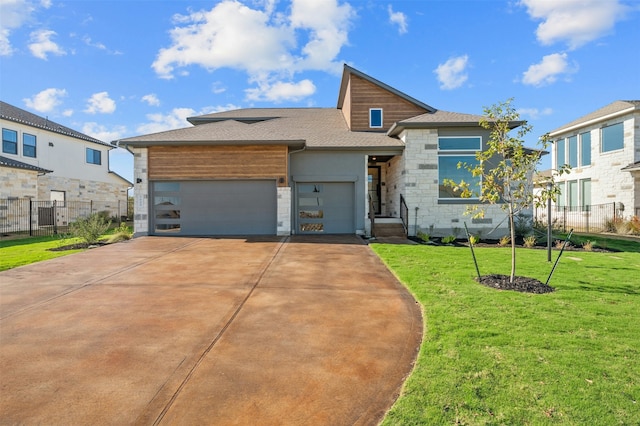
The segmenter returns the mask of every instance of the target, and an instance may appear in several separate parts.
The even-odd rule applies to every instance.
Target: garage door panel
[[[354,184],[350,182],[325,182],[321,183],[303,183],[298,186],[298,202],[297,206],[298,232],[314,234],[320,233],[331,234],[351,234],[355,232],[355,205]]]
[[[275,181],[231,180],[233,181],[186,181],[180,182],[179,196],[181,200],[180,215],[180,235],[276,235],[277,207],[277,193]]]

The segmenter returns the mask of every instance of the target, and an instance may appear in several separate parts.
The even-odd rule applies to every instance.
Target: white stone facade
[[[566,132],[552,134],[554,141],[562,140],[587,133],[591,134],[591,164],[584,166],[579,165],[571,170],[569,174],[558,177],[556,181],[564,185],[564,197],[560,205],[570,206],[577,211],[573,214],[581,214],[582,206],[589,195],[582,194],[583,182],[590,181],[590,205],[597,206],[616,203],[617,214],[626,217],[640,214],[640,171],[630,172],[622,169],[640,160],[640,112],[636,111],[628,114],[590,123],[582,127],[577,126]],[[623,123],[623,148],[607,152],[602,152],[602,128],[613,125],[619,123]],[[557,155],[557,147],[555,142],[552,147],[552,169],[557,170],[560,164]],[[577,206],[571,206],[570,185],[577,190]]]
[[[36,199],[38,194],[38,171],[27,170],[9,167],[0,167],[0,199],[19,198],[31,198]]]

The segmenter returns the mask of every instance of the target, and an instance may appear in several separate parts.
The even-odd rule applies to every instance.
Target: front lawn
[[[59,236],[45,236],[10,240],[4,240],[0,241],[0,271],[1,271],[28,264],[50,259],[78,252],[83,250],[74,250],[52,251],[48,249],[57,248],[80,241],[79,239],[63,238]]]
[[[383,424],[420,425],[424,424],[513,425],[640,424],[640,253],[565,252],[550,283],[557,291],[546,294],[531,294],[490,289],[474,281],[475,272],[469,248],[379,244],[371,244],[372,248],[410,290],[423,307],[425,332],[415,370],[407,381],[401,396],[387,416]],[[529,276],[545,282],[552,266],[546,262],[546,251],[519,248],[517,275]],[[506,248],[476,248],[481,274],[510,274],[510,250]]]

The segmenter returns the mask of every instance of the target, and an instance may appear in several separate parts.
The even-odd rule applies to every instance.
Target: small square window
[[[371,108],[369,111],[369,127],[372,128],[382,128],[383,126],[383,110],[380,108]]]
[[[4,153],[13,154],[17,155],[18,151],[17,150],[17,131],[2,128],[2,152]]]
[[[36,156],[36,136],[31,134],[23,133],[23,156],[35,158]]]
[[[100,165],[101,163],[101,151],[92,149],[90,148],[86,148],[86,162],[92,164]]]

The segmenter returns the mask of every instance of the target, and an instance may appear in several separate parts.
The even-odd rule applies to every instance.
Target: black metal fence
[[[87,217],[94,213],[102,213],[113,221],[118,222],[126,220],[128,208],[126,200],[103,201],[67,201],[63,202],[51,201],[36,201],[26,198],[18,199],[0,199],[0,236],[7,236],[13,234],[26,234],[30,236],[44,236],[60,234],[68,232],[69,225],[79,218]]]
[[[551,219],[554,228],[560,229],[564,232],[572,228],[577,232],[582,232],[597,233],[615,231],[616,222],[624,218],[624,211],[620,209],[620,203],[611,202],[611,203],[583,206],[552,206]],[[546,207],[537,207],[534,211],[534,220],[546,225],[548,218],[548,212]]]

